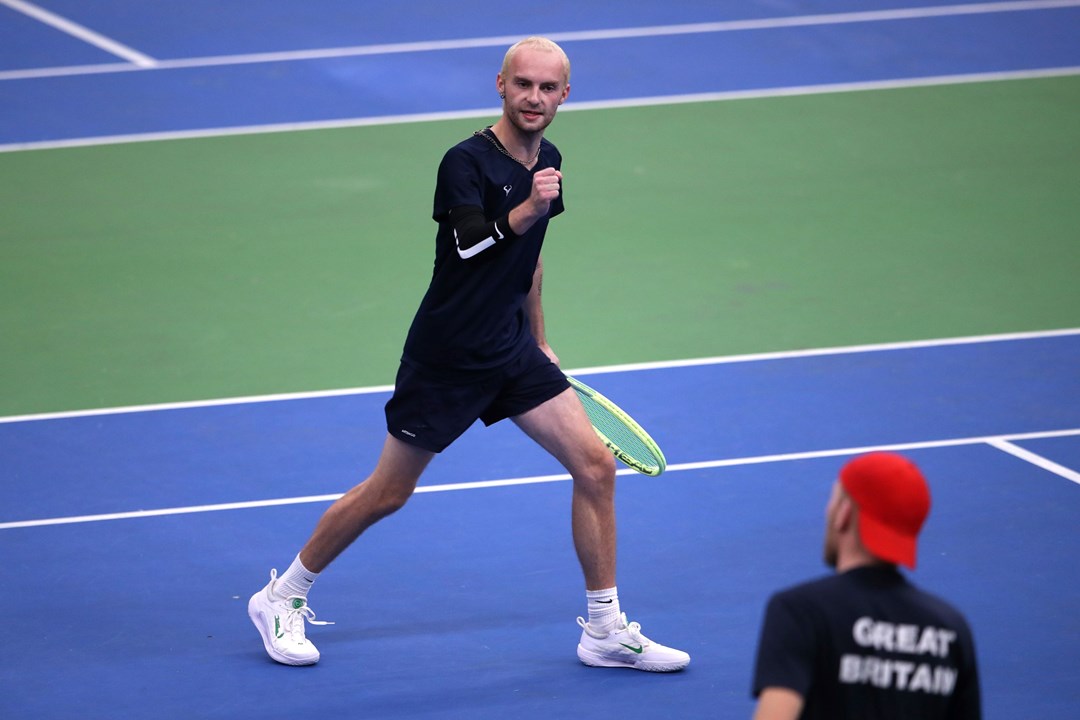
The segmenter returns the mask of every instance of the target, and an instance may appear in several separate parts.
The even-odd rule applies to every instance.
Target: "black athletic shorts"
[[[501,368],[471,373],[458,373],[452,378],[404,362],[400,365],[393,394],[385,408],[388,433],[409,444],[437,453],[445,449],[479,418],[487,425],[527,412],[561,393],[570,387],[563,372],[535,344]]]

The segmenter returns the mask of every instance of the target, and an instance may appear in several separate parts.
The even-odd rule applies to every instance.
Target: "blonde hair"
[[[527,47],[546,52],[552,52],[559,55],[563,65],[566,84],[570,79],[570,62],[567,55],[559,45],[547,38],[538,36],[530,36],[516,43],[508,49],[504,57],[501,72],[504,77],[508,75],[510,63],[517,50]]]

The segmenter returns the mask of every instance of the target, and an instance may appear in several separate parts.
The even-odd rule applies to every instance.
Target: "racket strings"
[[[610,410],[588,395],[581,395],[580,398],[589,420],[595,428],[623,451],[644,464],[655,466],[661,465],[662,460],[651,447],[627,426],[623,420],[612,414]]]

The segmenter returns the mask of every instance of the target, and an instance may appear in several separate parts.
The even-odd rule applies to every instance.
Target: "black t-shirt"
[[[972,634],[964,617],[948,603],[910,584],[894,566],[867,566],[799,585],[775,594],[768,603],[760,639],[752,691],[756,698],[766,687],[782,687],[796,691],[805,699],[801,719],[846,720],[981,718],[980,692]]]
[[[500,366],[523,351],[528,343],[535,343],[523,305],[531,287],[549,219],[564,211],[562,195],[552,202],[548,216],[539,220],[525,234],[463,251],[457,244],[449,212],[456,208],[471,206],[482,208],[486,220],[500,220],[531,195],[533,173],[544,168],[561,168],[561,156],[554,144],[542,139],[538,159],[531,171],[503,153],[489,130],[484,131],[489,137],[472,136],[447,151],[439,167],[434,200],[433,218],[438,224],[432,280],[411,325],[404,348],[403,360],[430,370],[447,373],[489,370]]]

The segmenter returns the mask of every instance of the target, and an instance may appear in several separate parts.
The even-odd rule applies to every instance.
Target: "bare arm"
[[[543,262],[542,257],[538,259],[534,273],[532,286],[525,300],[525,309],[530,325],[532,333],[542,351],[557,365],[559,364],[558,358],[547,343],[541,297],[542,293]]]
[[[532,190],[529,199],[512,210],[508,217],[509,224],[514,232],[520,234],[525,232],[539,219],[547,214],[550,208],[550,204],[561,192],[561,173],[553,168],[547,168],[534,174]],[[555,364],[559,364],[558,358],[547,343],[541,298],[543,269],[542,257],[538,257],[531,288],[525,303],[525,307],[532,331],[538,345]]]
[[[802,696],[794,691],[787,688],[775,687],[767,687],[760,694],[753,720],[797,720],[802,710],[804,702]]]

